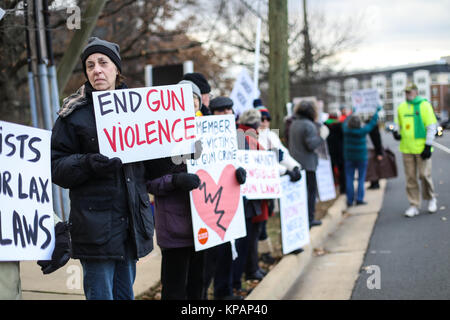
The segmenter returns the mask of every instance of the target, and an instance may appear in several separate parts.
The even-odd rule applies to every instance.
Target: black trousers
[[[194,247],[184,247],[180,248],[161,249],[162,254],[161,275],[162,290],[161,295],[161,300],[201,300],[203,291],[204,256],[204,252],[202,251],[195,252]]]
[[[306,180],[307,192],[308,206],[308,210],[309,222],[313,221],[315,218],[315,211],[317,192],[317,184],[315,171],[306,171]]]

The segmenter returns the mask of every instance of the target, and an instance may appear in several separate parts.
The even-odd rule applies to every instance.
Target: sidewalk
[[[83,273],[80,261],[71,259],[64,267],[48,275],[43,275],[39,267],[35,261],[23,261],[20,263],[22,288],[22,295],[24,300],[84,300],[83,285]],[[154,250],[148,255],[137,262],[136,281],[135,279],[134,290],[135,296],[142,294],[151,287],[158,283],[160,279],[161,253],[159,248],[156,243],[156,238],[154,238]]]
[[[304,274],[314,257],[314,249],[321,249],[327,238],[340,228],[346,216],[354,217],[360,223],[365,223],[364,228],[359,229],[358,223],[347,223],[345,227],[345,232],[353,235],[350,241],[346,243],[333,242],[332,248],[338,251],[345,246],[355,247],[354,246],[364,247],[359,255],[352,257],[352,263],[358,265],[356,269],[358,271],[362,261],[372,229],[382,205],[383,201],[384,192],[386,185],[386,180],[380,180],[380,189],[376,190],[366,190],[365,200],[370,204],[363,206],[356,206],[346,209],[346,199],[345,195],[340,195],[323,219],[321,227],[315,227],[310,230],[310,244],[304,247],[303,253],[285,255],[281,260],[255,288],[247,298],[247,300],[282,300],[286,298],[286,295],[302,274]],[[337,290],[339,298],[346,297],[353,287],[355,279],[352,278],[354,272],[348,273],[348,268],[337,269],[338,261],[332,261],[328,261],[333,268],[341,272],[338,276],[324,269],[319,270],[313,280],[313,286],[319,291],[327,292],[334,289],[329,286],[330,280],[328,276],[334,276],[345,282],[345,289],[341,282]],[[326,299],[331,299],[329,295],[321,295]],[[349,259],[349,256],[341,255],[345,259]],[[310,294],[306,299],[312,299]],[[333,295],[333,300],[338,295]],[[320,297],[319,294],[314,297]]]
[[[321,226],[312,228],[310,232],[311,243],[304,247],[304,252],[296,255],[292,254],[286,255],[282,259],[255,288],[247,298],[249,300],[262,300],[273,299],[278,300],[282,299],[297,279],[304,271],[312,259],[314,248],[319,248],[326,238],[336,230],[344,218],[343,213],[346,209],[345,195],[340,195],[323,219]],[[24,300],[84,300],[82,270],[79,260],[70,260],[64,267],[49,275],[43,275],[35,261],[21,261],[21,267],[22,294]],[[160,278],[161,256],[160,250],[156,243],[155,236],[155,249],[146,257],[137,262],[137,274],[134,286],[135,297],[140,295],[159,282]],[[378,212],[381,207],[386,181],[380,180],[380,190],[366,190],[366,199],[370,205],[353,207],[346,212],[351,215],[363,215],[369,212]]]

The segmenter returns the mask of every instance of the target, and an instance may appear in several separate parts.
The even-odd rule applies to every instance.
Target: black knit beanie
[[[86,69],[86,60],[91,54],[96,53],[100,53],[104,54],[109,57],[116,66],[120,72],[122,72],[121,68],[121,64],[120,49],[119,45],[100,39],[96,37],[92,37],[88,39],[88,43],[84,49],[81,55],[81,59],[84,72],[87,78]]]
[[[189,80],[195,83],[199,88],[201,92],[201,94],[205,94],[210,92],[211,91],[211,87],[206,79],[203,74],[199,73],[187,73],[183,76],[183,80]]]

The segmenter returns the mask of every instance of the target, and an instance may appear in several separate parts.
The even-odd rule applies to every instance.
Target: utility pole
[[[288,11],[287,0],[269,0],[269,45],[270,49],[269,58],[269,106],[272,116],[272,120],[275,126],[274,128],[280,129],[280,133],[283,132],[284,120],[284,116],[286,112],[286,105],[289,101],[290,92],[289,83],[288,56]]]
[[[304,54],[303,61],[305,73],[305,77],[308,82],[309,79],[311,74],[313,61],[312,60],[312,51],[310,39],[309,34],[309,26],[307,14],[307,0],[303,0],[303,12],[304,26],[303,30],[304,42]]]

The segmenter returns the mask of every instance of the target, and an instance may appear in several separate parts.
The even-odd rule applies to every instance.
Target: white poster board
[[[0,9],[0,19],[1,21],[3,17],[6,12],[1,8]]]
[[[50,149],[51,131],[0,121],[0,261],[41,260],[50,260],[54,247],[54,227],[52,193]]]
[[[186,161],[188,172],[197,174],[201,182],[199,188],[190,191],[190,198],[195,251],[203,250],[242,237],[246,236],[246,228],[242,197],[240,193],[240,187],[235,176],[237,144],[235,120],[234,115],[224,115],[220,116],[196,117],[196,135],[202,142],[203,150],[199,159]]]
[[[365,89],[359,90],[352,91],[351,96],[352,100],[352,104],[355,113],[374,113],[380,104],[380,99],[378,90],[374,89]]]
[[[239,166],[243,167],[247,172],[245,184],[242,184],[241,193],[249,199],[269,199],[280,198],[281,194],[281,183],[279,174],[277,157],[274,151],[252,150],[238,150],[237,155]]]
[[[237,78],[229,98],[233,100],[233,110],[235,115],[237,116],[241,114],[245,111],[249,109],[253,108],[253,100],[259,96],[259,92],[250,76],[247,70],[244,67]]]
[[[111,158],[118,157],[125,163],[133,162],[192,153],[194,149],[195,135],[195,120],[192,87],[188,84],[164,86],[93,92],[93,98],[100,153]]]
[[[319,197],[320,201],[327,201],[336,198],[336,194],[332,169],[331,164],[331,160],[325,159],[319,157],[318,162],[318,166],[316,170],[316,178]]]
[[[309,231],[308,208],[306,182],[306,175],[305,171],[302,171],[302,179],[292,183],[289,176],[285,176],[281,177],[282,192],[282,196],[280,199],[280,216],[281,226],[282,246],[283,254],[287,254],[293,251],[301,248],[310,242]]]

